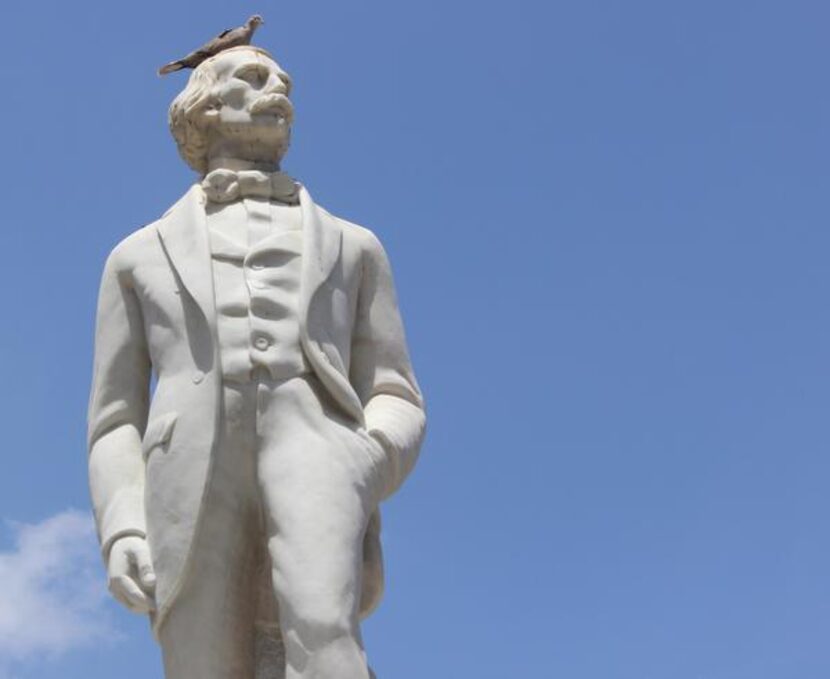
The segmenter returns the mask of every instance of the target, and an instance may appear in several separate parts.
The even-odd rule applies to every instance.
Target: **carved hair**
[[[192,73],[185,88],[179,93],[170,105],[168,119],[171,132],[176,142],[180,154],[190,167],[202,176],[207,172],[208,164],[207,154],[208,148],[208,140],[204,132],[204,112],[219,101],[215,89],[218,80],[214,67],[215,59],[228,51],[243,50],[251,50],[264,55],[273,60],[272,56],[264,49],[252,46],[238,46],[222,52],[202,62]]]

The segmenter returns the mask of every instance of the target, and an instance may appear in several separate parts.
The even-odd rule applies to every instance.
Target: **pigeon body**
[[[227,29],[201,47],[181,59],[169,63],[163,66],[158,70],[158,74],[162,76],[172,72],[188,68],[193,69],[207,59],[222,51],[236,46],[249,45],[256,30],[264,21],[260,15],[254,15],[248,19],[244,25],[233,29]]]

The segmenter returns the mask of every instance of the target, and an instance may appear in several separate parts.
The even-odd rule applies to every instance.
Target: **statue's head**
[[[170,128],[183,158],[198,173],[205,174],[211,157],[231,155],[241,160],[277,165],[289,146],[293,107],[288,98],[291,86],[290,78],[264,49],[251,46],[242,46],[226,50],[200,64],[193,72],[185,88],[172,102],[169,112]]]

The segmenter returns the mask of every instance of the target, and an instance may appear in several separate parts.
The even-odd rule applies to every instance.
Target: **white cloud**
[[[105,607],[107,599],[105,580],[91,518],[88,513],[71,510],[56,515],[36,524],[8,523],[14,538],[13,549],[0,552],[0,677],[10,670],[10,664],[56,655],[104,640],[111,640],[113,636],[110,617]]]

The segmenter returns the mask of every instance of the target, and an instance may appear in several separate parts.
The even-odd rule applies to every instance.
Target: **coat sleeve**
[[[131,282],[131,272],[122,263],[122,258],[117,247],[106,262],[100,288],[96,322],[94,364],[88,415],[89,482],[98,533],[105,559],[113,542],[123,535],[145,536],[144,489],[145,466],[141,450],[141,438],[146,425],[149,397],[150,362],[139,303]]]
[[[372,234],[363,253],[363,271],[353,335],[350,380],[363,404],[366,428],[371,435],[380,442],[388,456],[389,468],[384,498],[396,491],[415,465],[425,431],[426,422],[423,399],[412,369],[397,301],[390,265],[383,247]]]

